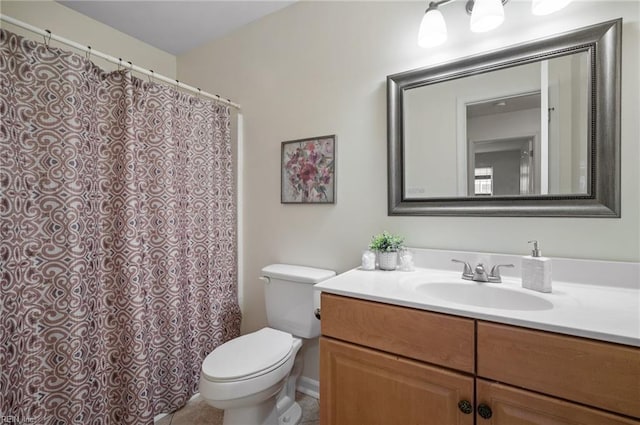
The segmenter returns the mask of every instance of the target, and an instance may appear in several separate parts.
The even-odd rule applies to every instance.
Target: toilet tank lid
[[[331,270],[321,269],[303,266],[283,264],[273,264],[267,266],[262,269],[262,275],[266,277],[297,282],[314,284],[335,276],[335,272]]]

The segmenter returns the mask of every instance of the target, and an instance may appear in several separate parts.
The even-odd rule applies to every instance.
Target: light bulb
[[[447,40],[447,33],[446,24],[442,14],[438,9],[429,7],[422,19],[419,30],[418,39],[418,45],[423,48],[432,47],[442,44]]]
[[[471,16],[470,27],[471,31],[478,33],[481,32],[486,32],[496,28],[501,25],[504,20],[504,8],[501,0],[476,0],[474,4]]]
[[[535,15],[545,15],[550,14],[559,10],[563,8],[569,4],[572,0],[532,0],[532,13]]]

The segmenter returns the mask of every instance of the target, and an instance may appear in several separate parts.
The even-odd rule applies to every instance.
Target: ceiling
[[[297,0],[256,1],[234,0],[223,1],[213,0],[190,1],[186,0],[126,1],[85,0],[55,0],[61,4],[160,49],[177,56],[216,38],[221,37],[236,29],[292,4]]]

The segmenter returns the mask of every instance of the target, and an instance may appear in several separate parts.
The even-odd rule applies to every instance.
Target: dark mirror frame
[[[387,76],[388,162],[388,215],[431,216],[536,216],[559,217],[600,217],[613,218],[620,217],[620,107],[622,18],[525,43],[437,65]],[[588,149],[590,176],[588,193],[576,195],[499,196],[492,197],[405,198],[403,155],[403,96],[404,90],[548,59],[578,52],[588,52],[590,59],[590,79]]]

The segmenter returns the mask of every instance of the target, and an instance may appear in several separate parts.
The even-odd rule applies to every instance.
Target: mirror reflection
[[[403,93],[403,121],[404,197],[408,199],[447,197],[472,197],[589,194],[590,182],[589,122],[590,94],[589,53],[582,52],[442,82],[405,89]]]

